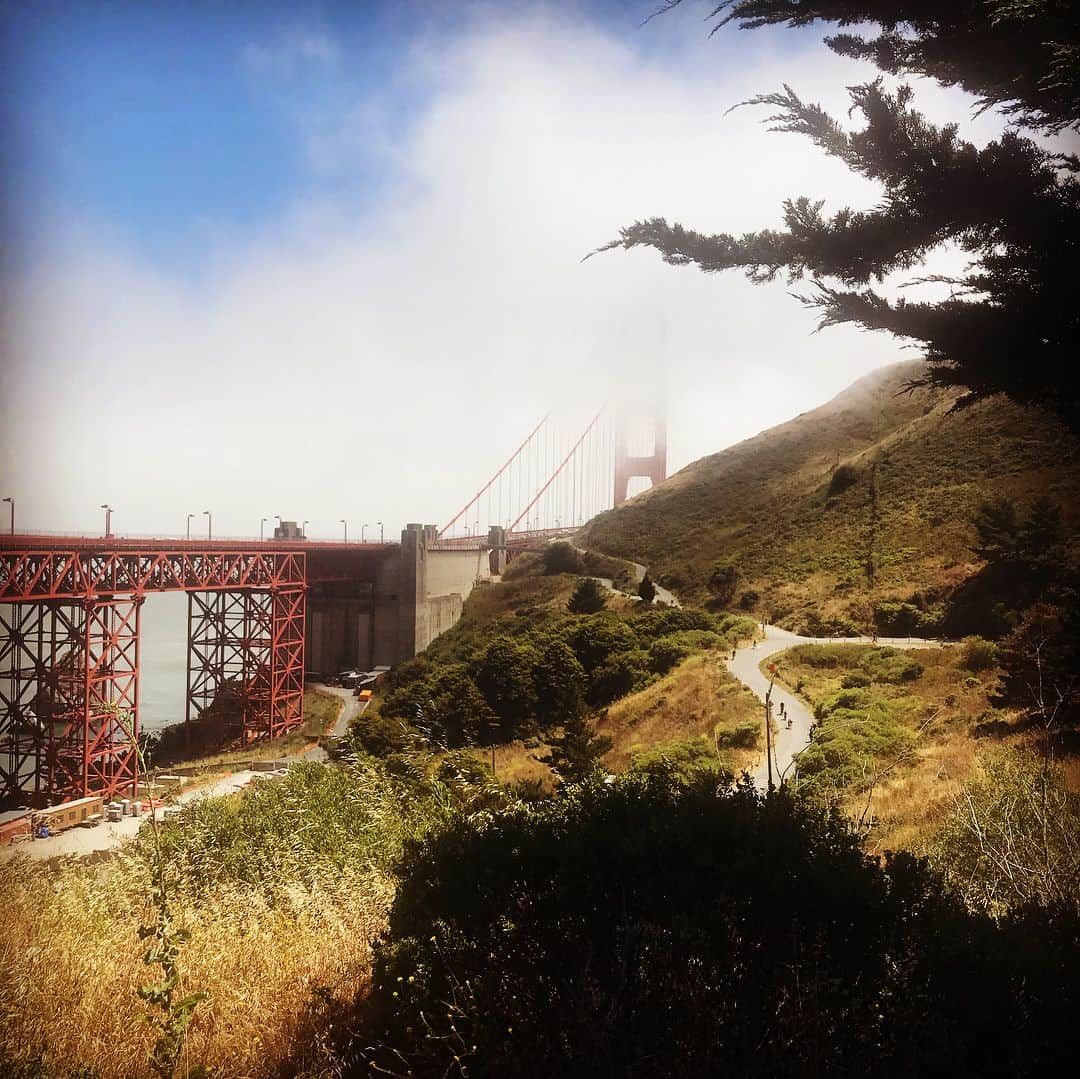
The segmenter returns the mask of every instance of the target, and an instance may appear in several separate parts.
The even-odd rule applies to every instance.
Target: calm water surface
[[[161,593],[147,595],[141,614],[139,699],[140,703],[140,728],[146,731],[153,731],[185,719],[187,644],[187,596],[183,593]]]

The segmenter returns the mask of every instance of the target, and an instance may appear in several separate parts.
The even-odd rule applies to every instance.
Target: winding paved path
[[[859,637],[837,638],[801,636],[770,624],[766,625],[764,638],[740,648],[733,659],[727,658],[725,664],[728,670],[745,685],[764,703],[769,684],[768,676],[761,671],[759,665],[768,657],[797,645],[809,643],[842,644],[870,644],[906,649],[942,647],[941,641],[916,638],[879,638]],[[773,718],[778,717],[782,702],[793,725],[788,729],[785,723],[778,722],[774,748],[774,784],[779,784],[779,779],[790,767],[796,755],[804,749],[810,740],[810,728],[815,720],[806,703],[778,681],[772,690]],[[753,773],[754,784],[763,790],[768,786],[767,763],[764,756]]]

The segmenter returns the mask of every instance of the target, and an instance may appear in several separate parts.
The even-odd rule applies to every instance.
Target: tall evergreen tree
[[[1080,106],[1080,5],[1073,0],[952,0],[930,4],[922,0],[722,0],[711,10],[718,27],[735,22],[744,30],[771,25],[798,27],[821,23],[879,29],[877,35],[842,33],[825,38],[827,45],[841,55],[870,61],[888,74],[927,76],[946,86],[957,86],[978,97],[981,108],[997,107],[1018,125],[1054,133],[1078,125]],[[661,11],[678,6],[683,0],[666,0]]]
[[[801,134],[882,188],[881,204],[868,212],[845,208],[825,215],[823,201],[803,196],[784,202],[784,228],[744,234],[705,235],[658,217],[636,222],[602,249],[652,246],[672,265],[694,265],[707,273],[741,268],[753,281],[811,278],[814,286],[803,302],[820,310],[822,326],[850,322],[921,343],[930,368],[917,383],[962,388],[957,408],[1002,392],[1019,403],[1052,408],[1074,429],[1080,429],[1080,399],[1070,383],[1080,322],[1072,285],[1080,259],[1080,158],[1046,150],[1012,130],[981,149],[959,137],[957,125],[934,126],[912,108],[908,86],[891,93],[880,80],[849,88],[853,111],[865,120],[864,128],[848,133],[818,105],[805,102],[790,88],[753,98],[750,103],[770,106],[774,130]],[[984,106],[997,105],[1009,112],[1015,123],[1054,131],[1080,124],[1080,86],[1075,4],[1050,0],[945,4],[804,3],[799,0],[747,0],[721,3],[713,10],[722,25],[736,19],[746,29],[773,23],[876,22],[883,32],[873,39],[842,35],[829,42],[840,51],[872,60],[885,70],[926,74],[981,94]],[[953,287],[949,299],[938,302],[891,301],[873,287],[894,271],[910,271],[943,244],[953,244],[969,256],[969,271],[961,278],[935,278]]]

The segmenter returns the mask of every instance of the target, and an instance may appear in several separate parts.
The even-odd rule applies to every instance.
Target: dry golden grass
[[[328,733],[336,722],[344,705],[341,698],[321,691],[308,689],[304,694],[304,722],[300,727],[273,741],[260,741],[246,747],[234,748],[215,753],[162,765],[159,771],[174,771],[178,769],[198,769],[202,778],[207,779],[216,774],[244,767],[249,762],[255,760],[273,760],[304,752],[318,743],[320,737]]]
[[[874,784],[867,811],[867,790],[850,791],[841,808],[856,818],[865,813],[872,822],[866,845],[873,853],[888,849],[923,849],[948,814],[958,789],[976,773],[980,752],[993,746],[1035,749],[1036,735],[1017,724],[1014,712],[992,712],[990,698],[998,681],[996,671],[973,673],[957,666],[962,652],[957,648],[932,648],[905,652],[923,666],[923,673],[914,681],[897,685],[875,684],[875,694],[884,699],[906,697],[918,698],[922,705],[910,720],[915,729],[923,717],[936,712],[936,718],[921,732],[909,756]],[[780,679],[792,687],[801,683],[801,696],[812,706],[839,689],[843,676],[858,669],[854,659],[850,666],[822,669],[795,662],[792,651],[778,657]],[[979,737],[975,729],[988,712],[1005,725],[1003,730],[992,737]],[[1080,760],[1068,757],[1064,763],[1068,780],[1074,790],[1080,783]],[[879,761],[876,768],[883,769],[892,761]]]
[[[133,857],[122,854],[94,865],[70,864],[56,869],[20,860],[5,864],[0,880],[0,908],[4,913],[4,930],[0,940],[0,1061],[25,1067],[25,1074],[61,1075],[80,1067],[104,1078],[138,1079],[151,1074],[147,1059],[156,1035],[136,990],[160,972],[141,962],[145,947],[136,934],[141,920],[152,919],[143,897],[146,872]],[[273,903],[253,888],[221,887],[196,904],[182,895],[174,905],[178,923],[192,933],[179,958],[184,991],[207,990],[210,999],[196,1009],[180,1070],[202,1064],[213,1074],[246,1079],[271,1075],[302,1046],[316,1046],[325,993],[343,1002],[350,1001],[368,978],[368,941],[382,928],[393,888],[387,879],[368,872],[322,880],[316,887],[275,893]]]
[[[613,745],[602,761],[611,771],[622,771],[628,767],[634,754],[667,744],[700,738],[711,745],[715,731],[734,728],[744,721],[757,719],[761,708],[753,693],[730,675],[716,651],[690,657],[662,679],[640,692],[615,702],[598,725],[598,732],[612,738]],[[751,766],[756,750],[731,750],[736,769]]]
[[[554,789],[554,775],[550,768],[537,759],[551,751],[545,742],[534,748],[527,748],[521,739],[495,746],[495,778],[502,784],[514,784],[521,781],[538,781],[548,793]],[[489,768],[492,761],[492,747],[469,747],[466,751]]]

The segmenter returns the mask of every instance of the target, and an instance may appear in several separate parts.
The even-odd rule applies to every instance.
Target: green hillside
[[[971,515],[981,500],[1008,495],[1022,508],[1042,493],[1062,504],[1067,535],[1073,536],[1080,508],[1077,441],[1049,416],[996,399],[952,415],[953,393],[927,389],[903,394],[903,385],[923,370],[920,362],[893,365],[863,378],[823,406],[684,468],[658,487],[589,522],[578,541],[584,546],[649,564],[653,576],[688,600],[757,610],[791,629],[816,632],[870,628],[874,610],[891,601],[913,602],[933,619],[952,590],[978,569]]]

